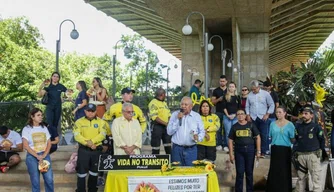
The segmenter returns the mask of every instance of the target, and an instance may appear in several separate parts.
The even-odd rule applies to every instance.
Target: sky
[[[79,33],[79,38],[74,40],[69,37],[74,25],[70,22],[64,22],[61,28],[61,53],[71,52],[75,52],[83,54],[92,54],[98,56],[105,54],[113,55],[115,51],[113,48],[118,40],[120,40],[122,34],[127,35],[133,35],[135,32],[121,23],[90,5],[81,0],[0,0],[0,17],[4,19],[13,17],[26,16],[32,25],[38,28],[43,36],[45,41],[40,45],[55,54],[56,50],[56,41],[59,35],[59,26],[62,21],[66,19],[71,19],[75,24],[76,29]],[[161,64],[171,64],[170,77],[170,82],[169,87],[173,87],[177,85],[181,85],[181,61],[151,42],[145,39],[145,46],[153,51],[157,53]],[[118,49],[117,54],[118,60],[124,65],[130,61],[123,57],[122,49]],[[163,68],[163,77],[167,77],[167,70]],[[179,64],[177,70],[173,67],[175,63]]]

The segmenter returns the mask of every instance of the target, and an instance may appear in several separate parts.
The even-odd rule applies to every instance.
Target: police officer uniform
[[[73,131],[75,140],[79,143],[77,165],[76,169],[78,178],[77,179],[77,188],[76,192],[86,192],[86,185],[85,181],[86,179],[87,173],[89,173],[88,186],[88,192],[96,192],[97,188],[98,164],[99,156],[102,150],[102,142],[106,136],[106,131],[107,123],[103,120],[95,116],[94,118],[90,120],[86,117],[82,117],[75,122],[74,130]],[[96,110],[96,105],[89,103],[85,110],[95,112]],[[87,146],[87,142],[89,139],[95,146],[96,144],[96,149],[93,149]]]
[[[106,121],[111,121],[116,118],[123,116],[122,111],[122,104],[124,103],[123,101],[112,105],[108,111],[104,114],[103,119],[108,120]],[[133,118],[138,119],[142,129],[142,133],[144,133],[147,127],[146,119],[142,111],[137,105],[133,104],[132,104],[134,112],[133,114]],[[127,88],[123,88],[125,89],[122,89],[121,94],[128,93],[132,92],[135,93],[135,91],[131,89]]]
[[[166,102],[158,99],[159,98],[155,98],[148,104],[149,110],[149,116],[151,120],[151,128],[152,126],[151,132],[152,130],[151,138],[152,154],[159,154],[160,152],[160,147],[161,141],[162,139],[165,150],[166,154],[171,154],[171,136],[167,134],[167,126],[160,123],[156,121],[157,117],[163,121],[167,123],[168,123],[171,114]]]
[[[320,184],[320,178],[321,166],[320,162],[321,152],[325,145],[324,139],[323,132],[321,128],[318,124],[311,121],[310,123],[304,123],[296,124],[296,132],[295,136],[297,141],[296,146],[296,153],[299,167],[302,167],[297,170],[298,179],[296,189],[297,192],[301,191],[305,191],[305,187],[304,183],[307,176],[307,170],[309,170],[313,181],[313,187],[314,185],[313,192],[319,192],[323,190]],[[313,115],[313,111],[310,107],[306,107],[302,110],[305,112],[309,112]]]

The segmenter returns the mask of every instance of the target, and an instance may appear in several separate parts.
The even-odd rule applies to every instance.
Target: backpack
[[[72,153],[72,154],[69,161],[66,163],[65,168],[65,172],[70,173],[75,173],[76,171],[77,159],[78,157],[77,152],[76,152]]]

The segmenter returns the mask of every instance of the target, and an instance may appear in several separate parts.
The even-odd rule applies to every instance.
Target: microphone
[[[179,119],[179,126],[182,126],[182,119],[183,118]],[[180,111],[182,114],[184,110],[181,108]]]

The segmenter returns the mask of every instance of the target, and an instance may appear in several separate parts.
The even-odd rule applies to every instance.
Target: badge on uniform
[[[313,134],[311,132],[309,135],[310,140],[311,139],[313,138]]]
[[[209,119],[209,122],[213,122],[212,119]]]
[[[98,128],[98,124],[94,124],[94,128]]]

